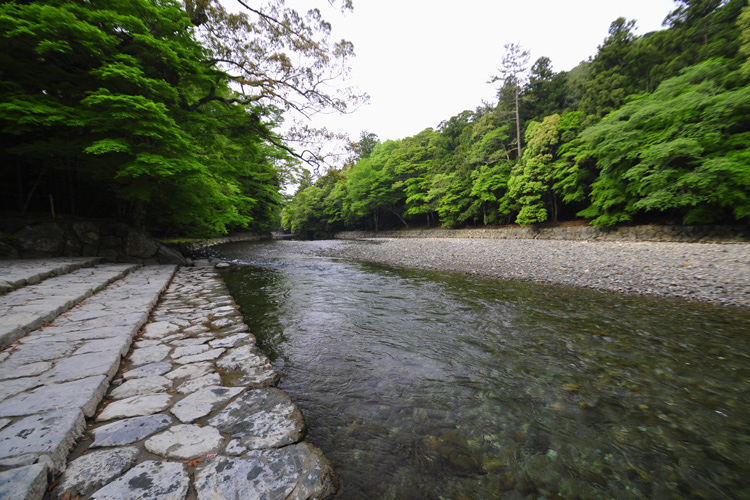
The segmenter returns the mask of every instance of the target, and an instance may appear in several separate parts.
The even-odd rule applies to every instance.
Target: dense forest
[[[319,84],[345,71],[354,48],[347,41],[331,42],[330,26],[316,9],[302,15],[275,0],[260,7],[240,0],[238,13],[228,12],[218,0],[59,0],[0,0],[0,211],[19,215],[36,213],[125,218],[160,235],[210,236],[237,229],[266,230],[278,223],[281,198],[280,189],[298,159],[287,138],[277,135],[278,125],[291,111],[306,116],[324,109],[342,111],[359,98],[355,93],[331,95]],[[351,1],[343,0],[342,10],[351,9]]]
[[[749,222],[750,216],[750,7],[747,0],[680,0],[665,21],[666,29],[635,37],[635,22],[620,18],[613,22],[595,57],[567,72],[553,72],[551,60],[542,56],[529,67],[529,55],[517,44],[508,45],[498,74],[490,80],[498,85],[497,102],[466,111],[414,136],[381,143],[375,135],[363,131],[351,162],[314,180],[308,175],[283,211],[283,228],[306,237],[324,236],[343,229],[372,229],[418,226],[455,228],[470,225],[531,224],[581,219],[597,226],[657,221],[689,224]]]

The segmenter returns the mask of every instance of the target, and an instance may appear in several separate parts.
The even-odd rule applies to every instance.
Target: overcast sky
[[[287,4],[304,12],[311,5],[318,6],[332,25],[335,39],[344,38],[353,42],[357,56],[352,62],[353,70],[347,83],[356,86],[370,95],[370,104],[345,117],[316,116],[310,124],[348,133],[355,141],[363,129],[377,134],[381,140],[402,138],[413,135],[467,109],[473,110],[484,101],[494,102],[496,87],[486,83],[499,67],[506,43],[518,43],[531,53],[530,64],[543,55],[550,58],[555,71],[566,71],[594,55],[607,35],[610,23],[620,16],[637,21],[636,35],[662,29],[662,21],[675,7],[674,0],[465,0],[459,1],[427,0],[354,0],[354,12],[343,14],[325,1],[287,0]]]

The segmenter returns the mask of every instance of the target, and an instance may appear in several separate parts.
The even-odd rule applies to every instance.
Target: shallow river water
[[[307,440],[322,449],[342,479],[342,499],[672,499],[695,498],[750,499],[750,311],[663,299],[634,297],[562,287],[506,282],[456,274],[399,269],[315,256],[313,252],[340,242],[277,242],[254,244],[231,244],[211,249],[211,253],[239,263],[222,274],[259,343],[281,375],[281,386],[302,409],[309,429]]]

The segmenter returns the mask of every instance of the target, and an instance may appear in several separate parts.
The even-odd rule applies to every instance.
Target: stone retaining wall
[[[712,226],[644,225],[642,226],[620,227],[615,228],[607,227],[581,226],[538,228],[534,227],[522,228],[470,229],[451,230],[447,229],[384,231],[377,232],[367,231],[352,231],[336,233],[333,238],[340,239],[384,238],[471,238],[494,239],[540,239],[565,240],[637,241],[720,243],[741,243],[750,242],[750,226],[745,225],[729,226]]]
[[[181,252],[187,255],[200,250],[222,244],[226,243],[267,240],[272,239],[272,233],[239,233],[223,237],[187,243],[177,245],[177,246]]]
[[[185,258],[177,251],[160,244],[152,239],[149,235],[124,223],[111,220],[96,220],[59,218],[55,219],[47,218],[24,220],[13,218],[0,219],[0,259],[23,259],[89,256],[102,257],[105,261],[144,264],[186,264]]]

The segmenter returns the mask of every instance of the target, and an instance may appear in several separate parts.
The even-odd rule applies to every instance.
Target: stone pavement
[[[273,387],[279,380],[268,359],[259,350],[214,268],[183,268],[176,272],[172,265],[123,270],[127,275],[0,352],[0,471],[0,499],[224,499],[299,499],[332,497],[338,489],[335,473],[320,451],[303,440],[306,428],[300,411],[284,392]],[[170,281],[157,306],[152,308]]]

